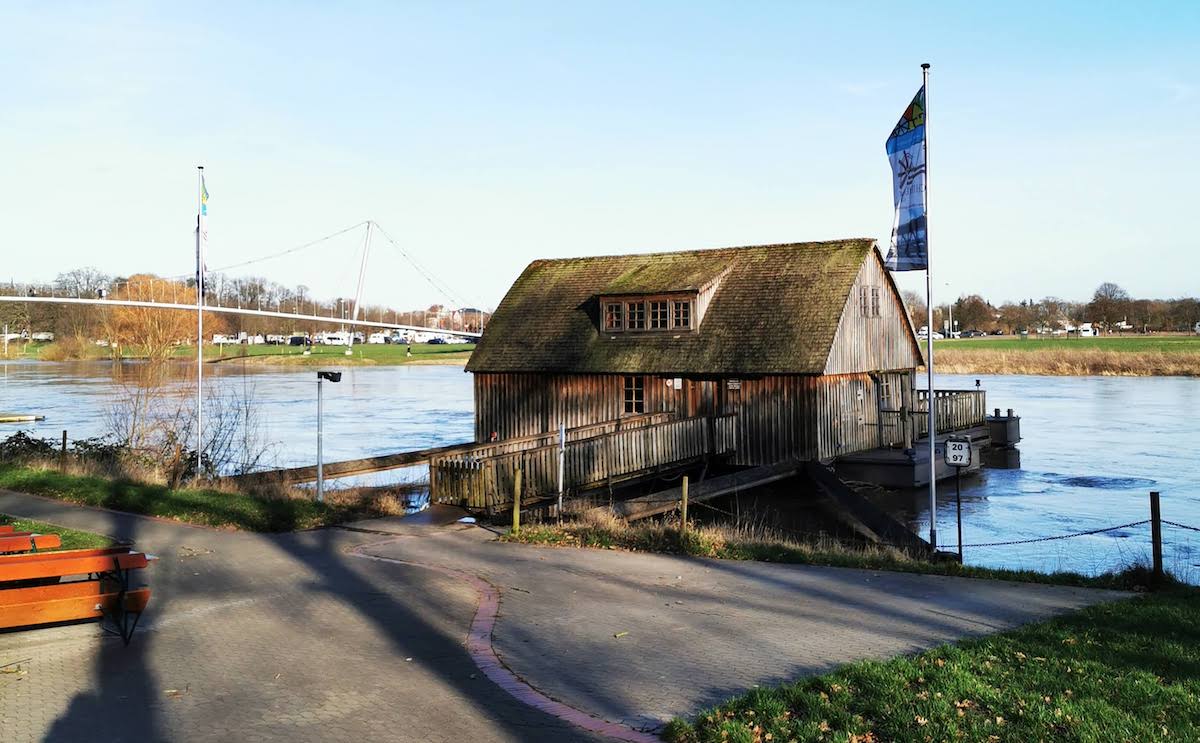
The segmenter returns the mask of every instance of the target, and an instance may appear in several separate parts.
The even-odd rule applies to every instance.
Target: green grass
[[[688,720],[676,719],[667,726],[663,737],[671,743],[757,743],[761,741],[919,742],[934,741],[1200,741],[1200,591],[1180,589],[1097,606],[1005,633],[938,648],[916,656],[848,664],[832,672],[773,688],[755,689]]]
[[[963,565],[953,561],[931,561],[917,558],[895,549],[868,545],[850,545],[827,539],[804,542],[764,529],[743,529],[721,526],[694,526],[682,535],[676,525],[650,521],[628,524],[615,518],[593,517],[588,518],[561,526],[537,524],[522,526],[519,534],[500,537],[504,541],[542,545],[610,549],[685,555],[709,558],[827,566],[1100,588],[1125,589],[1147,586],[1152,578],[1146,569],[1139,567],[1093,576],[1070,572],[1045,573],[1028,570],[1013,570]]]
[[[66,474],[52,470],[20,465],[0,464],[0,488],[50,497],[72,503],[158,517],[206,526],[264,532],[276,532],[310,528],[376,515],[360,503],[322,503],[300,498],[265,498],[204,488],[186,488],[172,489],[165,486],[92,476]]]
[[[988,337],[982,338],[934,340],[935,352],[939,349],[967,349],[1034,352],[1056,350],[1083,350],[1088,349],[1132,353],[1143,352],[1200,354],[1200,336],[1170,335],[1139,335],[1132,336],[1076,337],[1046,337],[1030,336],[1024,339],[1012,336]]]
[[[0,525],[12,525],[15,531],[22,531],[43,534],[58,534],[61,539],[61,549],[91,549],[111,546],[116,543],[108,537],[102,535],[71,529],[48,523],[34,520],[16,518],[5,514],[0,514]]]
[[[401,344],[355,344],[350,357],[345,356],[346,346],[313,345],[309,356],[303,356],[304,347],[255,345],[245,346],[205,347],[206,359],[266,357],[263,361],[277,358],[292,363],[342,364],[363,362],[381,364],[427,363],[437,361],[465,360],[474,348],[474,344],[415,344],[408,346]],[[176,356],[194,356],[194,348],[182,347],[177,351]],[[407,353],[411,347],[411,358]]]

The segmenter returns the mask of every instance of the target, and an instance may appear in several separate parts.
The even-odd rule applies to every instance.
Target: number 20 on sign
[[[971,463],[972,452],[970,440],[965,438],[957,439],[952,438],[946,441],[944,447],[944,460],[947,465],[959,468],[969,467]]]

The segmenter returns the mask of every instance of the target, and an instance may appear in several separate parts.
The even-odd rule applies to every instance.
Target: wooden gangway
[[[347,477],[429,464],[433,460],[443,461],[448,458],[469,458],[480,459],[553,445],[557,441],[558,433],[550,432],[535,435],[482,443],[466,442],[323,464],[324,478]],[[611,432],[638,428],[667,421],[667,414],[654,413],[627,417],[617,420],[568,429],[566,433],[568,443]],[[230,479],[246,484],[269,483],[290,484],[312,482],[317,479],[317,465],[307,465],[289,468],[282,468],[244,474]]]
[[[438,455],[430,460],[430,492],[432,501],[492,512],[512,508],[518,471],[522,472],[520,503],[529,504],[555,496],[561,490],[567,496],[651,475],[734,452],[737,439],[737,416],[729,415],[666,419],[644,415],[632,425],[625,419],[568,430],[565,447],[555,441],[502,452],[472,451]]]

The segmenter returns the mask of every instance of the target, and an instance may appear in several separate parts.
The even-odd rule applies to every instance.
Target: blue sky
[[[535,258],[870,236],[886,241],[891,222],[891,185],[883,141],[920,83],[919,62],[930,61],[930,205],[938,298],[976,291],[996,301],[1050,295],[1083,300],[1102,281],[1115,280],[1137,296],[1200,294],[1200,245],[1194,220],[1200,188],[1200,3],[740,3],[266,3],[7,3],[0,33],[5,95],[0,111],[0,238],[5,258],[0,279],[51,279],[61,270],[91,264],[114,273],[186,274],[192,265],[196,164],[205,164],[210,194],[210,267],[293,247],[368,218],[376,220],[468,304],[494,306],[524,265]],[[255,268],[274,279],[328,296],[352,293],[361,233]],[[376,241],[366,288],[367,300],[413,306],[445,300],[387,244]],[[924,275],[906,274],[901,286],[920,289]]]

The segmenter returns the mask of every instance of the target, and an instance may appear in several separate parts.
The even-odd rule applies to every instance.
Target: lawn
[[[1179,589],[1093,607],[1009,632],[938,648],[913,657],[851,663],[824,675],[773,688],[756,689],[687,720],[672,720],[663,736],[670,743],[759,743],[765,741],[833,741],[862,743],[948,741],[1099,741],[1200,740],[1200,591]]]
[[[1076,337],[1046,337],[1030,336],[1024,339],[1013,336],[1005,336],[965,339],[934,340],[935,354],[940,350],[982,350],[1036,352],[1040,351],[1093,350],[1132,353],[1147,352],[1200,354],[1200,336],[1166,335],[1138,335],[1132,336]]]
[[[449,362],[467,359],[475,344],[414,344],[410,346],[401,344],[357,344],[351,348],[351,357],[346,356],[344,346],[313,345],[310,355],[304,356],[304,347],[259,345],[206,347],[205,354],[207,359],[259,357],[264,357],[263,362],[277,358],[285,363],[324,364],[366,363],[389,364]],[[177,356],[194,356],[194,347],[181,347],[177,352]]]
[[[114,544],[113,540],[105,536],[66,528],[43,522],[17,518],[4,514],[0,514],[0,525],[12,525],[15,531],[22,531],[43,534],[58,534],[61,539],[61,549],[81,549],[104,548]]]
[[[73,503],[159,517],[206,526],[265,532],[277,532],[309,528],[377,515],[366,501],[334,501],[332,497],[324,503],[297,497],[259,497],[207,488],[179,488],[85,475],[73,475],[34,466],[3,464],[0,468],[0,488],[50,497]]]

